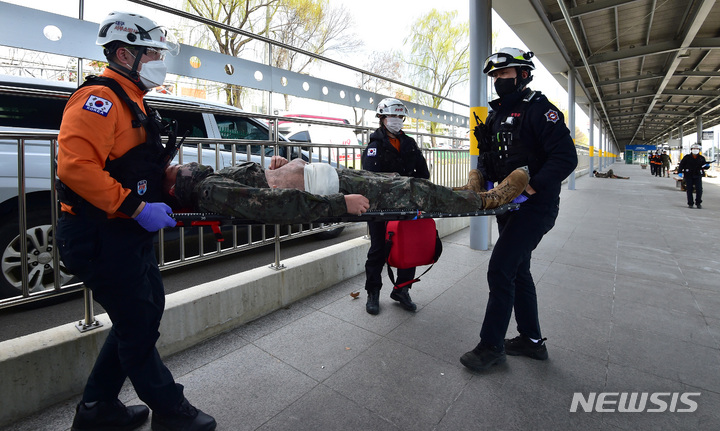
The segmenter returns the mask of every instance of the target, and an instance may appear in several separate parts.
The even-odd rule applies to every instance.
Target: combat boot
[[[483,174],[478,170],[473,168],[469,173],[468,181],[466,185],[458,187],[453,187],[452,190],[454,191],[469,190],[474,192],[479,193],[486,191],[484,187]]]
[[[377,315],[379,312],[379,290],[367,290],[367,296],[368,294],[366,305],[366,312],[373,315]]]
[[[529,176],[527,168],[523,167],[514,170],[496,187],[489,191],[480,193],[481,198],[483,202],[483,209],[493,209],[505,204],[509,203],[523,192],[527,186],[529,181]]]
[[[399,289],[394,289],[391,293],[390,298],[394,300],[399,302],[402,307],[409,311],[416,311],[417,307],[415,303],[412,300],[409,294],[409,286],[405,286]]]

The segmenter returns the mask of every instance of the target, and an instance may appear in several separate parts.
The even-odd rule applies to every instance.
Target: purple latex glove
[[[144,207],[140,213],[134,219],[145,229],[150,232],[155,232],[162,228],[175,227],[177,223],[173,218],[169,217],[168,213],[172,213],[172,209],[167,204],[160,202],[155,203],[151,202],[146,202]]]
[[[520,194],[520,195],[511,201],[511,203],[515,203],[520,204],[528,200],[528,197],[523,194]]]
[[[486,181],[485,188],[488,191],[494,188],[494,182],[488,181]]]

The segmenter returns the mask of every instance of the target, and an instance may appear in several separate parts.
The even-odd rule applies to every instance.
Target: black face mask
[[[516,78],[499,78],[495,80],[494,85],[496,92],[500,98],[502,98],[510,94],[514,93],[517,89]]]

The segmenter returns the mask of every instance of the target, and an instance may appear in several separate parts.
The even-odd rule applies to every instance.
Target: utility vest
[[[119,83],[110,78],[94,76],[90,75],[78,89],[86,86],[101,85],[109,88],[129,107],[135,118],[132,122],[132,128],[143,127],[146,132],[146,142],[132,148],[120,157],[113,160],[107,159],[104,170],[113,178],[143,201],[152,202],[162,201],[162,181],[164,174],[164,167],[172,160],[176,151],[177,124],[174,120],[170,123],[162,119],[157,111],[151,108],[143,101],[145,112],[128,96]],[[71,206],[74,210],[88,206],[95,207],[73,191],[58,179],[56,179],[56,187],[59,201]],[[160,134],[164,131],[168,131],[169,137],[167,144],[163,145]]]
[[[537,148],[528,144],[527,139],[523,139],[523,134],[526,112],[538,92],[532,92],[514,107],[510,113],[506,114],[500,119],[495,111],[491,111],[487,118],[487,125],[483,129],[484,139],[478,139],[478,147],[480,151],[480,155],[478,163],[485,180],[495,182],[501,181],[515,169],[524,166],[529,166],[531,174],[535,172],[539,166],[542,158]]]

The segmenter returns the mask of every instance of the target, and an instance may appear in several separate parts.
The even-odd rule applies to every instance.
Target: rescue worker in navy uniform
[[[698,209],[702,209],[702,196],[703,192],[702,185],[702,178],[704,173],[703,169],[707,162],[704,156],[700,155],[701,145],[696,143],[691,146],[691,153],[683,157],[677,170],[682,173],[685,186],[688,207],[692,208],[694,204]]]
[[[416,142],[402,131],[403,122],[408,113],[406,106],[399,99],[385,98],[379,102],[376,111],[381,126],[370,137],[370,142],[363,152],[362,159],[362,169],[374,172],[396,173],[408,177],[428,179],[430,175],[426,161]],[[379,313],[379,293],[382,286],[382,273],[385,263],[385,222],[367,222],[371,242],[365,266],[366,272],[366,282],[365,287],[368,296],[366,306],[366,312],[375,315]],[[394,288],[390,295],[391,299],[399,302],[402,307],[409,311],[414,311],[418,308],[409,295],[411,284],[399,288]],[[398,269],[397,285],[413,280],[415,276],[415,268]]]
[[[161,202],[164,165],[171,157],[161,142],[161,119],[142,101],[148,90],[162,84],[166,74],[165,53],[177,53],[178,45],[169,41],[165,30],[150,19],[137,14],[112,12],[100,25],[96,43],[103,46],[109,64],[100,77],[91,78],[72,95],[66,106],[59,134],[58,167],[58,189],[62,211],[56,238],[63,263],[93,292],[95,300],[102,305],[112,321],[112,326],[87,381],[81,401],[76,408],[72,430],[129,430],[138,428],[148,419],[150,407],[153,412],[151,427],[155,430],[211,431],[217,426],[214,419],[191,405],[161,359],[155,346],[165,303],[165,294],[153,247],[153,237],[159,229],[176,226],[169,214],[170,208]],[[127,377],[131,381],[138,396],[148,407],[141,405],[126,407],[117,397]]]
[[[486,59],[483,72],[491,76],[499,98],[490,102],[491,111],[486,120],[487,128],[481,126],[476,129],[480,148],[479,169],[489,187],[504,178],[514,169],[525,166],[529,169],[530,180],[524,192],[514,201],[520,203],[519,209],[497,216],[499,235],[489,262],[487,275],[489,296],[478,345],[460,358],[461,364],[474,371],[481,371],[506,360],[506,355],[521,355],[541,360],[548,358],[539,323],[536,290],[530,270],[531,254],[543,237],[554,225],[559,209],[559,198],[562,181],[572,173],[578,162],[575,147],[561,112],[540,93],[527,88],[534,65],[531,59],[534,54],[514,48],[504,48]],[[519,336],[509,340],[504,339],[514,310]]]

